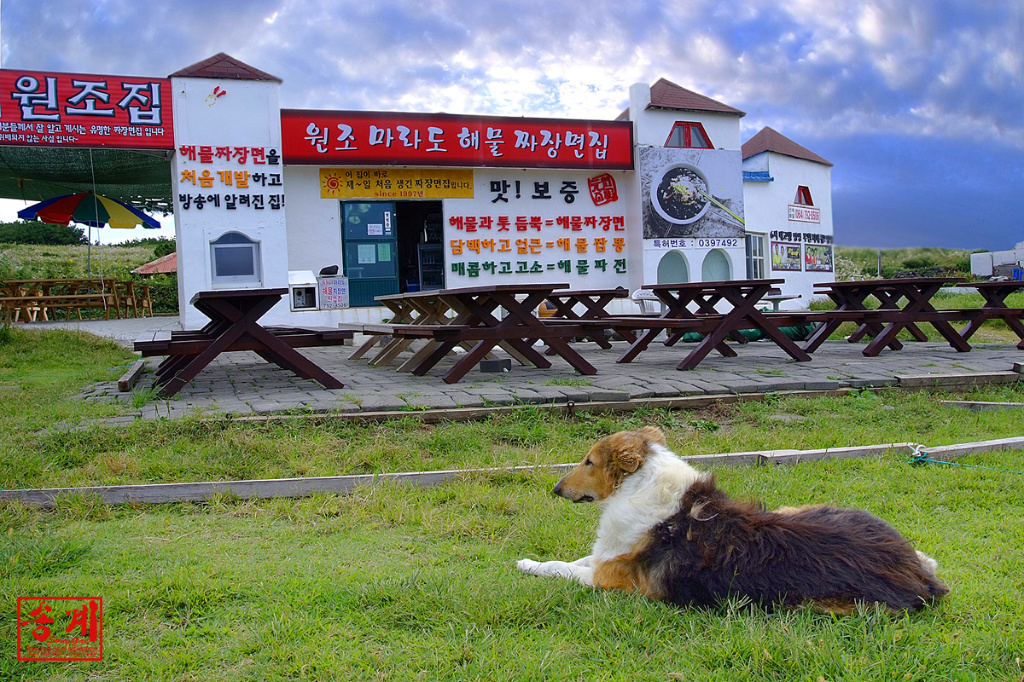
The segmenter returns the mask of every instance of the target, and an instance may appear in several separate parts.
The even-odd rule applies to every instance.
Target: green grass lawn
[[[999,451],[965,457],[961,462],[995,469],[909,464],[906,454],[781,466],[716,468],[722,487],[737,497],[761,497],[769,506],[829,503],[865,508],[885,518],[941,564],[939,574],[954,591],[939,607],[897,618],[872,609],[844,619],[805,612],[772,613],[738,603],[710,611],[682,610],[627,594],[593,591],[564,581],[532,577],[515,571],[516,559],[575,559],[589,551],[599,510],[594,505],[573,505],[549,493],[556,476],[542,472],[482,474],[431,489],[384,486],[294,500],[241,501],[224,496],[206,504],[104,507],[91,497],[71,495],[50,511],[9,503],[0,505],[0,600],[8,609],[0,630],[9,652],[0,658],[0,679],[55,680],[364,680],[1022,680],[1024,652],[1024,475],[1024,451]],[[693,412],[641,411],[628,415],[561,418],[536,410],[464,424],[422,425],[413,417],[378,425],[357,426],[321,419],[259,425],[191,420],[65,430],[54,425],[119,414],[118,406],[86,404],[76,397],[86,384],[119,376],[132,354],[84,334],[0,331],[0,487],[107,484],[443,469],[576,461],[595,439],[614,430],[652,424],[665,428],[671,447],[682,454],[914,441],[934,445],[1021,435],[1024,418],[1019,412],[976,412],[943,405],[943,397],[1024,402],[1024,389],[1017,385],[985,388],[963,395],[887,392],[814,399],[781,397]],[[15,603],[18,596],[103,596],[104,662],[20,662],[15,661]]]
[[[224,679],[481,679],[1020,680],[1024,614],[1024,526],[1020,476],[978,469],[912,467],[903,456],[804,464],[791,467],[721,467],[717,472],[725,488],[737,496],[761,496],[771,505],[831,502],[866,508],[887,518],[918,546],[940,560],[940,575],[954,591],[939,607],[910,616],[892,617],[872,609],[840,619],[804,612],[774,614],[736,603],[715,611],[681,610],[627,594],[592,591],[569,582],[525,576],[513,569],[516,558],[575,558],[587,552],[599,511],[593,506],[570,504],[550,494],[553,475],[491,475],[427,490],[396,487],[367,488],[352,495],[257,502],[221,500],[212,504],[108,509],[76,499],[49,513],[8,504],[0,514],[6,534],[0,555],[3,604],[25,595],[103,595],[106,660],[95,663],[15,663],[10,655],[0,662],[0,676],[55,680]],[[1024,470],[1024,455],[1004,452],[969,458],[972,463]],[[13,643],[12,616],[3,620],[0,636]]]

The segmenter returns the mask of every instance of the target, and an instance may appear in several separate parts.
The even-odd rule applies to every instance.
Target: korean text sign
[[[79,147],[106,147],[160,149],[174,149],[170,81],[166,79],[24,71],[0,69],[0,145]]]
[[[286,163],[349,166],[386,166],[390,165],[589,169],[632,170],[632,127],[628,121],[567,120],[382,112],[291,110],[281,111],[282,155]]]
[[[103,660],[103,602],[102,597],[19,597],[17,601],[17,659],[23,661],[78,661]]]

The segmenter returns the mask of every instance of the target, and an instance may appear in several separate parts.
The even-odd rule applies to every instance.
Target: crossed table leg
[[[232,302],[226,298],[202,297],[198,295],[192,299],[192,304],[211,319],[201,333],[208,342],[200,352],[195,354],[171,355],[158,367],[157,374],[163,396],[173,396],[221,353],[243,343],[266,360],[289,370],[303,378],[316,380],[327,388],[343,388],[343,384],[258,323],[259,319],[280,300],[280,295],[247,298]]]
[[[583,375],[596,375],[596,369],[570,347],[564,339],[555,335],[565,331],[546,327],[532,312],[550,292],[541,291],[528,294],[520,303],[512,293],[496,292],[463,296],[449,302],[453,308],[466,310],[467,317],[462,324],[451,324],[453,339],[442,341],[412,372],[417,375],[425,374],[462,340],[474,339],[478,341],[444,376],[445,383],[456,383],[497,345],[501,343],[533,365],[542,368],[550,367],[551,363],[529,343],[529,339],[541,339]],[[506,316],[499,320],[493,313],[499,307],[505,308]]]

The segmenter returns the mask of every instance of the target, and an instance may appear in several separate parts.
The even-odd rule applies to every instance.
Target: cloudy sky
[[[840,245],[886,248],[908,246],[1004,249],[1024,240],[1024,2],[1020,0],[681,0],[660,2],[653,0],[409,0],[401,3],[376,0],[180,0],[172,3],[131,0],[5,0],[0,7],[0,65],[5,68],[162,77],[222,51],[282,79],[281,105],[290,108],[358,109],[611,119],[626,108],[629,85],[664,78],[747,112],[741,123],[743,141],[768,125],[832,162],[835,239]]]

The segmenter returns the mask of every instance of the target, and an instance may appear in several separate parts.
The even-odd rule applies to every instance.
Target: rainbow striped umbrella
[[[45,223],[67,225],[72,221],[99,228],[108,225],[113,228],[134,228],[140,225],[146,228],[156,229],[160,227],[160,222],[134,208],[114,199],[89,192],[61,196],[45,200],[19,211],[18,217],[27,220],[37,219]]]

